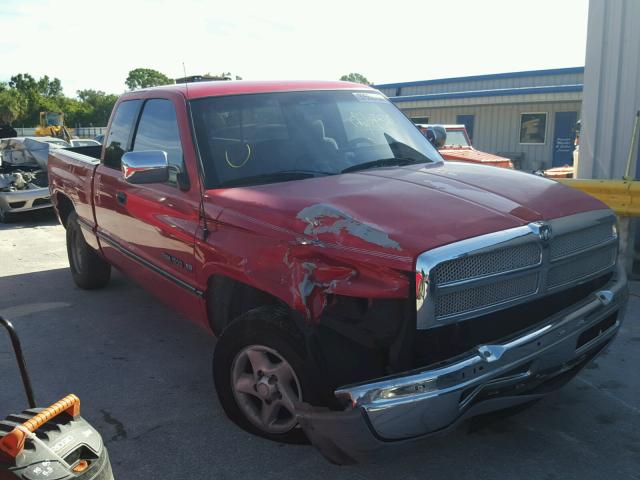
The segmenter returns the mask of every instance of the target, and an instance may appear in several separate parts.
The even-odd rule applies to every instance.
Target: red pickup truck
[[[445,129],[446,135],[443,145],[438,148],[440,155],[446,160],[467,162],[513,169],[514,167],[512,161],[508,158],[478,150],[473,147],[465,126],[464,124],[457,125],[453,124],[451,125],[440,125],[438,126]],[[432,130],[436,125],[422,124],[416,124],[420,131],[428,138]]]
[[[180,84],[123,94],[113,110],[104,145],[91,156],[68,150],[51,151],[48,163],[51,197],[66,232],[71,274],[79,288],[104,288],[114,266],[218,337],[213,360],[213,374],[219,399],[228,416],[243,429],[268,438],[288,442],[312,441],[331,461],[349,464],[388,446],[442,431],[471,416],[535,400],[570,379],[609,343],[619,329],[627,297],[626,276],[616,260],[618,244],[614,214],[596,199],[550,180],[517,171],[446,161],[405,116],[378,91],[361,85],[341,82],[242,82]]]

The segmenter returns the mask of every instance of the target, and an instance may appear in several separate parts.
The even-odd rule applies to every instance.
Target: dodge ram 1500
[[[50,152],[48,164],[51,198],[66,232],[71,274],[79,288],[104,288],[113,265],[194,321],[212,330],[218,338],[213,357],[213,375],[219,400],[227,415],[242,428],[271,439],[288,442],[311,441],[330,460],[341,463],[355,462],[381,448],[443,431],[473,415],[531,402],[568,381],[610,342],[620,327],[627,297],[626,274],[617,263],[616,216],[598,200],[550,180],[520,172],[443,160],[435,148],[395,106],[373,88],[345,82],[255,82],[239,81],[173,85],[124,93],[113,110],[100,158],[62,150]]]

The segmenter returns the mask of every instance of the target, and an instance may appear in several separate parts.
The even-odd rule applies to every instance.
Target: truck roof
[[[221,81],[199,82],[184,84],[176,84],[137,90],[125,95],[134,95],[148,91],[157,91],[180,92],[188,99],[216,96],[240,94],[264,93],[284,91],[325,90],[348,89],[361,89],[374,90],[370,87],[362,84],[342,81],[310,81],[306,80],[266,81],[250,81],[240,80],[238,81]]]

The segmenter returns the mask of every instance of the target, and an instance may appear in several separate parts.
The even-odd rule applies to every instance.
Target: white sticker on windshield
[[[386,102],[385,97],[381,94],[374,92],[353,92],[353,96],[360,102]]]

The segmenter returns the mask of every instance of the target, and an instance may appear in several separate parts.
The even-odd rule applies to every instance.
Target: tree
[[[90,111],[90,115],[88,119],[81,120],[82,124],[102,125],[106,125],[112,110],[117,100],[118,96],[113,94],[107,94],[102,91],[98,91],[90,89],[76,91],[80,101],[87,106]]]
[[[370,85],[371,83],[366,77],[359,73],[350,73],[347,75],[343,75],[339,80],[359,83],[367,85]]]
[[[138,68],[130,71],[126,80],[125,81],[126,86],[131,90],[139,88],[144,88],[161,85],[174,84],[173,80],[169,78],[165,75],[155,70],[146,68]]]
[[[0,92],[0,125],[13,123],[17,119],[25,112],[25,104],[15,90],[3,89]]]
[[[8,82],[0,82],[0,125],[7,123],[26,127],[37,126],[39,122],[39,113],[43,111],[64,113],[66,124],[72,128],[78,125],[89,126],[103,126],[107,124],[110,115],[118,96],[97,90],[89,89],[77,91],[77,98],[69,98],[64,95],[60,80],[46,75],[38,79],[27,73],[21,73],[12,76]]]
[[[38,90],[38,83],[33,76],[27,73],[21,73],[11,77],[9,82],[10,92],[16,97],[18,102],[22,107],[19,114],[13,121],[23,125],[37,125],[39,120],[39,104],[42,97]]]
[[[29,95],[37,92],[37,83],[35,79],[31,75],[27,73],[23,74],[21,73],[11,77],[9,83],[9,87],[15,90],[22,95]]]
[[[58,97],[62,96],[62,90],[61,81],[57,78],[50,80],[48,76],[46,75],[39,79],[37,83],[37,92],[46,97]]]

